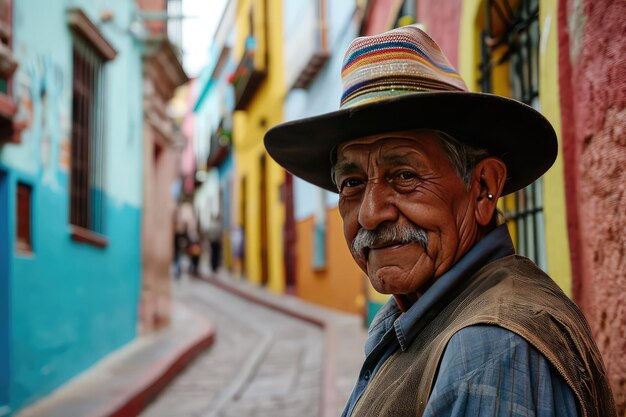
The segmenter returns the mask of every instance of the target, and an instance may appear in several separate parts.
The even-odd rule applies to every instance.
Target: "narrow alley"
[[[436,392],[432,386],[409,387],[416,379],[388,372],[410,394],[395,401],[381,369],[393,355],[422,351],[438,366],[455,333],[441,334],[436,350],[417,331],[466,328],[443,325],[443,312],[454,311],[466,326],[482,322],[487,313],[466,318],[454,304],[467,292],[480,297],[498,293],[473,290],[486,265],[514,253],[527,259],[533,278],[544,280],[563,308],[532,292],[545,287],[527,285],[524,314],[500,296],[498,311],[511,314],[510,323],[496,322],[504,330],[537,328],[537,335],[516,334],[560,372],[571,346],[571,374],[560,373],[582,411],[587,402],[581,389],[626,417],[626,131],[626,55],[625,0],[0,0],[0,417],[338,417],[354,388],[359,400],[365,387],[385,387],[384,396],[369,388],[373,404],[397,404]],[[593,392],[581,365],[592,359],[603,389]],[[544,400],[537,387],[520,390],[521,401]],[[570,328],[581,338],[555,337],[568,330],[560,316],[572,309]],[[502,359],[501,350],[487,345],[458,352],[487,352]],[[554,331],[534,313],[552,308]],[[422,381],[446,381],[436,365]],[[361,401],[358,408],[382,416],[368,401]],[[494,387],[498,403],[510,393]],[[384,307],[393,296],[399,310]],[[461,306],[493,306],[473,300]],[[502,370],[518,369],[505,361]]]
[[[325,376],[325,361],[334,354],[325,351],[327,345],[324,328],[267,307],[205,282],[184,278],[173,285],[174,299],[211,321],[215,325],[216,337],[213,346],[203,353],[165,389],[158,399],[141,414],[145,417],[178,416],[226,417],[231,416],[321,416],[323,404],[327,402],[322,388]],[[357,375],[360,361],[365,331],[360,325],[357,317],[326,311],[328,318],[348,320],[350,339],[338,341],[341,346],[348,344],[352,350],[352,359],[342,360],[343,369],[334,372],[338,380],[336,401],[332,407],[339,413]],[[291,302],[302,303],[291,296],[275,297],[274,302],[281,303]],[[241,288],[248,291],[254,290],[240,284]]]

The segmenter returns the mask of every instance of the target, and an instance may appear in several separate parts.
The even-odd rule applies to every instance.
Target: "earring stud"
[[[489,200],[493,200],[494,199],[494,195],[490,193],[487,195],[487,196]]]

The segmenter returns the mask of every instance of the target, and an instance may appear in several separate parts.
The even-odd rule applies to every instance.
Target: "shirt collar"
[[[515,251],[506,225],[500,225],[475,245],[449,270],[433,283],[431,287],[412,305],[410,309],[400,316],[393,324],[400,346],[403,351],[407,349],[424,326],[431,320],[427,319],[437,314],[442,307],[440,301],[454,288],[462,281],[470,276],[487,264],[497,259],[514,254]],[[383,307],[387,313],[380,319],[388,318],[394,312],[399,310],[393,298]]]

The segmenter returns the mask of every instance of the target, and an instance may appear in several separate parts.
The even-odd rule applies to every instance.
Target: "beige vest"
[[[448,297],[449,303],[431,322],[426,325],[406,351],[398,351],[387,360],[379,370],[354,409],[352,416],[360,417],[365,416],[422,416],[436,378],[437,369],[448,341],[459,329],[476,324],[488,324],[500,326],[521,336],[543,354],[566,381],[578,401],[580,417],[616,417],[614,400],[606,378],[603,363],[586,321],[579,309],[546,274],[527,258],[516,256],[508,256],[488,264],[470,278],[464,286]]]

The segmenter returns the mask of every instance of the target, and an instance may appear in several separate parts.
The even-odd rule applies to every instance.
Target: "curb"
[[[337,415],[336,377],[335,360],[334,356],[335,336],[332,323],[328,321],[313,316],[273,302],[240,289],[221,280],[213,277],[205,276],[201,276],[199,279],[235,295],[273,310],[321,328],[325,335],[324,340],[325,350],[323,376],[323,385],[320,412],[320,417],[334,417]]]
[[[178,374],[184,370],[197,356],[214,343],[215,337],[215,331],[212,325],[195,313],[183,306],[177,308],[184,308],[199,321],[206,322],[208,326],[206,331],[192,343],[179,349],[161,360],[155,363],[136,385],[136,390],[127,397],[123,399],[121,404],[117,404],[112,407],[104,407],[89,414],[89,417],[135,417],[145,410]]]
[[[271,309],[309,323],[321,328],[324,328],[327,324],[324,320],[317,318],[278,304],[276,304],[270,301],[235,287],[219,279],[211,277],[203,276],[200,279],[211,284],[240,297],[256,303]]]

